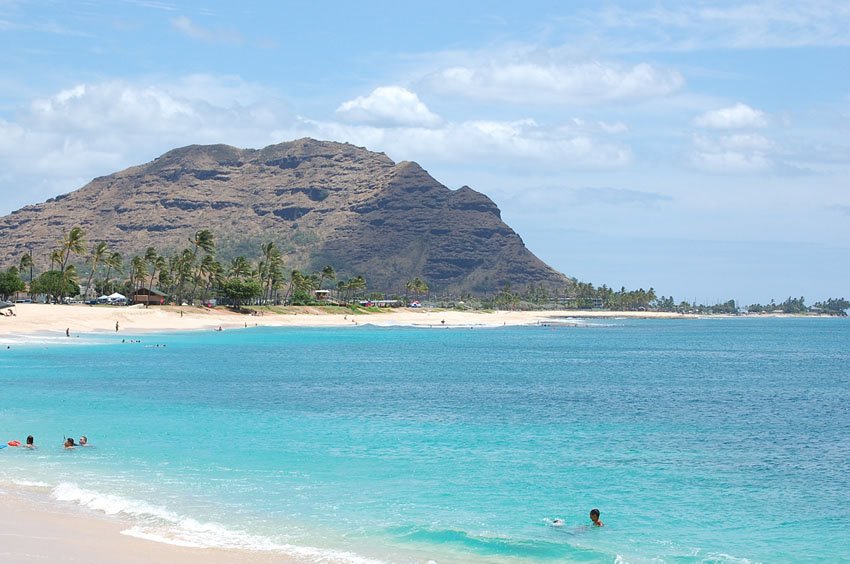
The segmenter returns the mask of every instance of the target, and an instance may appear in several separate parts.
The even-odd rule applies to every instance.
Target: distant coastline
[[[817,314],[789,314],[775,313],[731,315],[725,314],[704,315],[646,311],[572,310],[525,311],[472,311],[403,308],[382,310],[377,312],[329,312],[320,308],[307,306],[280,308],[260,314],[238,313],[225,308],[212,308],[168,306],[104,306],[29,304],[17,304],[14,310],[16,315],[0,318],[0,334],[8,342],[8,337],[18,335],[50,334],[62,337],[93,333],[109,333],[117,335],[162,332],[208,330],[228,330],[251,327],[340,327],[367,324],[390,327],[491,327],[554,324],[573,318],[605,319],[620,318],[645,319],[692,319],[708,317],[817,317]]]

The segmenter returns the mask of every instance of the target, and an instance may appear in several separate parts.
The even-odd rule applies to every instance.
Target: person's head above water
[[[31,435],[29,435],[26,439],[26,445],[28,446],[32,446],[34,443],[34,437]]]
[[[87,445],[87,437],[84,435],[82,435],[79,440],[79,445],[83,446]]]
[[[603,526],[603,524],[600,520],[600,511],[595,508],[590,511],[590,518],[595,526]]]
[[[65,448],[72,448],[75,446],[74,439],[69,437],[70,438],[67,438],[64,444]]]

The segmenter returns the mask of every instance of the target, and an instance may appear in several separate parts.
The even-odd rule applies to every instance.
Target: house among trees
[[[143,304],[147,306],[152,305],[164,305],[167,297],[167,294],[156,289],[140,287],[135,291],[132,300],[134,304]]]

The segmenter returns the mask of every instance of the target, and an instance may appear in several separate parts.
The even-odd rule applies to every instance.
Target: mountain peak
[[[419,275],[436,290],[463,293],[492,292],[507,283],[520,287],[533,283],[560,288],[568,279],[544,264],[525,248],[517,234],[500,220],[500,210],[490,198],[466,186],[454,192],[437,181],[415,161],[394,162],[385,155],[349,144],[304,138],[255,149],[241,149],[227,145],[192,145],[174,149],[148,163],[94,180],[78,190],[0,218],[0,255],[14,262],[29,247],[43,264],[63,231],[80,224],[89,242],[103,241],[129,258],[152,245],[162,254],[178,252],[198,229],[210,229],[216,235],[219,259],[226,260],[237,254],[257,256],[261,244],[273,240],[284,253],[288,268],[315,269],[331,264],[341,276],[364,275],[373,289],[403,293],[405,281]]]

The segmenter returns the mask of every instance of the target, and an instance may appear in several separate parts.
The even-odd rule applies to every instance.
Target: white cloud
[[[48,97],[36,99],[16,113],[13,121],[0,121],[0,168],[6,172],[5,178],[0,178],[0,190],[4,204],[10,209],[78,188],[95,176],[110,173],[145,161],[173,148],[194,143],[225,143],[240,146],[264,146],[275,141],[268,132],[292,119],[285,108],[260,87],[233,77],[194,75],[175,82],[143,85],[121,81],[111,81],[79,84]]]
[[[352,103],[350,111],[365,111],[368,119],[383,114],[385,125],[294,118],[282,103],[263,88],[235,77],[195,75],[173,81],[141,84],[125,81],[85,82],[35,100],[17,111],[13,119],[0,120],[0,198],[6,211],[79,188],[95,176],[108,174],[153,158],[173,148],[193,144],[224,143],[241,147],[257,147],[305,136],[340,141],[348,141],[376,151],[386,151],[393,159],[462,165],[472,162],[558,170],[607,169],[624,167],[633,160],[629,146],[613,141],[598,122],[587,122],[582,128],[574,123],[566,127],[541,124],[531,119],[446,121],[434,115],[411,93],[406,97],[404,89],[392,89],[383,98],[375,93]],[[405,102],[389,108],[369,104],[385,99]],[[613,130],[623,129],[614,123]]]
[[[733,106],[709,111],[697,117],[694,122],[698,126],[706,128],[725,129],[760,128],[765,127],[768,123],[767,116],[763,111],[755,109],[743,103],[738,103]]]
[[[426,160],[465,164],[473,161],[487,163],[499,162],[503,165],[522,162],[526,167],[530,162],[556,169],[619,168],[632,162],[632,154],[629,146],[600,142],[591,136],[582,134],[566,134],[558,128],[543,127],[533,120],[498,121],[478,120],[445,123],[438,127],[402,127],[386,128],[302,119],[291,128],[275,132],[276,136],[283,139],[306,136],[346,141],[375,150],[387,152],[394,159]]]
[[[698,168],[707,172],[726,173],[750,173],[767,171],[775,167],[774,161],[771,157],[771,152],[775,150],[774,144],[766,138],[757,134],[735,134],[716,137],[708,137],[696,134],[693,139],[694,151],[692,155],[692,162]]]
[[[448,67],[433,73],[424,79],[424,84],[433,91],[456,96],[521,104],[592,104],[629,99],[640,99],[664,96],[681,89],[685,79],[679,72],[642,63],[629,66],[595,61],[589,62],[566,63],[558,60],[541,61],[531,60],[531,53],[519,53],[519,60],[493,61]],[[543,59],[558,59],[563,56],[556,52],[547,52]]]
[[[342,103],[336,110],[337,115],[345,121],[375,125],[404,126],[417,126],[432,127],[440,123],[440,118],[429,110],[416,94],[402,87],[396,86],[377,87],[367,96],[362,96]]]

